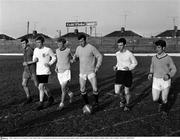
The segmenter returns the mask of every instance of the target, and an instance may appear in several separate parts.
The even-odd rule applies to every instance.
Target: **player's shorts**
[[[49,75],[37,75],[37,79],[39,83],[48,83],[48,81]]]
[[[130,71],[124,71],[118,70],[116,73],[115,84],[116,84],[120,85],[118,84],[123,85],[126,87],[131,87],[132,83],[132,72]]]
[[[95,73],[87,74],[81,74],[80,72],[79,77],[85,80],[87,80],[87,77],[90,81],[90,79],[95,77],[97,75]]]
[[[31,73],[28,71],[23,71],[22,78],[25,79],[29,80],[30,79],[34,81],[37,81],[37,77],[35,73]]]
[[[71,80],[71,71],[70,70],[66,70],[62,73],[57,73],[57,76],[60,83],[61,84]]]
[[[160,90],[160,91],[165,89],[171,86],[171,79],[170,79],[166,81],[163,80],[163,78],[159,78],[153,77],[153,82],[152,87],[153,89]]]

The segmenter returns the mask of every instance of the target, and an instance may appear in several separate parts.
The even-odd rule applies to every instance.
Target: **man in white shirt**
[[[51,73],[50,68],[50,67],[56,60],[56,58],[52,50],[44,45],[44,38],[40,36],[41,37],[36,38],[37,49],[36,47],[33,54],[33,61],[36,62],[36,71],[37,77],[39,84],[38,88],[39,90],[40,99],[39,106],[38,105],[37,110],[39,110],[43,109],[44,105],[43,106],[44,92],[48,97],[48,106],[52,104],[54,101],[53,97],[52,97],[48,91],[49,91],[46,85],[44,84],[48,83],[48,78]]]
[[[117,42],[118,48],[119,49],[116,53],[117,62],[116,66],[113,67],[114,71],[116,71],[116,75],[115,86],[115,94],[119,94],[120,96],[120,107],[125,109],[124,110],[124,111],[128,111],[130,110],[129,106],[130,96],[131,98],[130,92],[130,88],[132,84],[132,74],[131,70],[132,70],[136,67],[137,63],[137,61],[133,54],[128,50],[125,48],[126,44],[126,40],[124,38],[120,38]],[[125,97],[123,94],[120,90],[122,86],[124,86],[125,93]]]

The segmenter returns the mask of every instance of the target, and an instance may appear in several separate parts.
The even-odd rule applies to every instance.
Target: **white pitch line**
[[[135,56],[152,56],[156,55],[156,53],[134,53]],[[173,56],[180,56],[180,53],[167,53],[168,55]],[[114,54],[109,53],[105,53],[104,56],[115,56],[115,52]]]
[[[137,121],[139,121],[149,117],[155,116],[160,114],[162,113],[153,113],[155,114],[146,115],[142,117],[139,117],[135,119],[133,119],[126,121],[121,122],[113,124],[112,127],[117,127],[117,126],[125,124],[130,123]],[[85,135],[89,135],[94,133],[97,132],[104,130],[109,128],[109,126],[107,127],[103,127],[100,129],[96,129],[90,133],[85,133]],[[176,108],[176,109],[169,111],[171,112],[179,110],[180,108]]]
[[[173,131],[168,135],[171,136],[177,133],[180,133],[180,130],[175,130],[177,131]]]
[[[24,54],[20,53],[0,53],[0,56],[21,56]],[[134,53],[135,56],[152,56],[156,55],[156,53]],[[173,56],[180,56],[180,53],[168,53],[168,55]],[[110,53],[105,53],[104,56],[115,56],[115,52],[114,54]]]
[[[22,53],[0,53],[1,56],[22,56],[24,54]]]

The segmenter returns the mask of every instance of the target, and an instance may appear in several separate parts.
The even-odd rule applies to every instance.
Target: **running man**
[[[35,64],[32,60],[33,54],[34,49],[30,47],[31,46],[27,43],[29,42],[28,39],[25,38],[21,39],[21,45],[23,49],[23,59],[24,59],[23,63],[24,69],[22,77],[22,85],[24,90],[26,94],[27,99],[26,100],[23,105],[28,104],[32,102],[32,99],[29,88],[28,89],[28,84],[30,79],[33,80],[35,86],[38,87],[38,82],[36,76],[36,68]]]
[[[136,59],[132,52],[126,49],[126,40],[125,38],[121,38],[117,41],[118,49],[118,50],[115,55],[116,55],[117,62],[116,66],[113,67],[114,71],[116,71],[116,76],[114,88],[115,90],[115,94],[119,95],[120,97],[120,107],[125,109],[124,110],[124,111],[128,111],[130,110],[129,105],[131,96],[130,93],[130,88],[132,84],[132,72],[131,72],[137,65],[138,64]],[[122,86],[124,86],[124,90],[125,96],[121,90]]]
[[[47,95],[48,99],[48,106],[52,104],[54,101],[53,97],[51,96],[46,84],[48,83],[48,79],[50,74],[51,74],[50,67],[56,60],[56,58],[52,50],[44,45],[44,38],[40,36],[36,38],[36,44],[37,46],[34,51],[33,57],[33,61],[36,62],[36,71],[37,77],[39,84],[38,88],[39,90],[40,101],[38,106],[37,109],[38,110],[39,110],[43,109],[44,105],[43,106],[44,92]]]
[[[70,49],[66,47],[66,40],[63,38],[58,38],[57,43],[57,44],[59,48],[57,49],[56,50],[57,61],[56,65],[55,70],[57,74],[58,79],[61,86],[61,90],[62,94],[61,97],[61,101],[58,107],[58,110],[62,110],[64,107],[64,103],[65,95],[68,94],[70,99],[69,101],[71,104],[72,100],[73,94],[69,89],[68,86],[69,82],[71,79],[70,63],[72,58],[73,58],[71,54],[71,53]]]
[[[80,66],[79,83],[80,81],[80,91],[82,96],[86,106],[87,104],[88,106],[89,102],[88,97],[86,89],[86,83],[87,79],[89,80],[93,90],[94,101],[95,101],[93,105],[94,110],[96,110],[97,109],[99,104],[98,103],[98,93],[97,82],[96,73],[99,69],[102,63],[102,56],[98,50],[92,45],[86,42],[86,36],[84,35],[80,35],[78,38],[79,42],[79,46],[77,48],[74,56],[74,60],[78,58],[79,58]],[[97,58],[97,62],[95,65],[96,60]]]
[[[166,105],[168,101],[168,96],[171,84],[171,79],[175,74],[177,70],[176,71],[176,67],[172,59],[169,55],[165,53],[166,43],[164,40],[159,40],[155,42],[157,55],[153,56],[152,59],[150,69],[150,74],[149,72],[148,78],[149,80],[153,79],[152,88],[152,95],[153,101],[159,103],[159,107],[158,111],[161,112],[162,110],[162,114],[165,116],[169,115],[167,114]]]

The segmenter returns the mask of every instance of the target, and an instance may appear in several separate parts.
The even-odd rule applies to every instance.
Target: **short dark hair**
[[[117,43],[123,43],[124,46],[126,43],[126,39],[125,38],[121,38],[119,39],[118,39]]]
[[[27,38],[23,38],[22,37],[21,42],[24,42],[24,40],[27,44],[29,42]]]
[[[155,42],[156,47],[157,46],[166,47],[166,42],[163,40],[159,40]]]
[[[58,38],[57,41],[58,42],[62,42],[64,45],[66,43],[66,39],[62,38]]]
[[[80,34],[78,37],[78,40],[81,40],[83,38],[85,42],[86,40],[86,36],[84,34]]]
[[[43,44],[45,40],[44,38],[45,37],[39,36],[34,40],[37,40],[35,41],[40,40]]]

